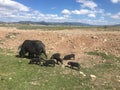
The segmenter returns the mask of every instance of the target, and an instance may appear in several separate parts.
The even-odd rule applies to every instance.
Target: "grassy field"
[[[80,71],[76,71],[76,70],[65,67],[60,66],[62,65],[57,65],[54,67],[47,67],[36,65],[32,65],[28,64],[29,60],[24,58],[17,58],[15,52],[8,50],[4,50],[0,49],[0,89],[5,90],[119,90],[120,88],[120,64],[120,58],[110,54],[106,54],[102,52],[95,52],[97,51],[88,52],[85,54],[92,55],[96,55],[102,58],[104,62],[99,64],[93,65],[93,67],[89,68],[83,67],[85,66],[81,64],[81,68]]]
[[[74,29],[89,30],[97,30],[100,31],[98,30],[109,31],[120,31],[120,26],[71,26],[67,25],[69,26],[65,25],[67,26],[61,25],[47,25],[49,26],[45,25],[40,25],[26,24],[0,24],[0,27],[9,27],[7,28],[11,27],[15,27],[16,29],[23,30],[39,30],[37,29],[44,30],[61,30],[70,29]]]

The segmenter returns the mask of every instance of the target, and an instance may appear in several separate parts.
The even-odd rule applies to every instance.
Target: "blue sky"
[[[98,25],[107,25],[116,24],[120,24],[120,0],[0,0],[0,21],[14,22],[15,21],[39,21],[56,22],[79,22],[91,24]]]

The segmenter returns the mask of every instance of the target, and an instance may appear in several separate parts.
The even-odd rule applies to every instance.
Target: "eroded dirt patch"
[[[34,30],[18,30],[15,28],[6,28],[0,27],[0,48],[9,49],[11,49],[15,51],[16,52],[18,51],[18,47],[22,44],[24,40],[29,39],[34,40],[32,39],[37,40],[35,39],[39,40],[43,41],[43,42],[46,46],[46,50],[49,57],[54,53],[61,53],[62,57],[67,54],[73,53],[77,56],[76,57],[75,61],[77,61],[81,63],[84,63],[85,61],[85,65],[90,66],[91,68],[91,64],[100,63],[101,63],[101,58],[99,57],[90,56],[85,53],[85,52],[94,51],[104,52],[108,52],[114,55],[119,56],[120,56],[120,32],[118,31],[101,31],[83,30],[62,30],[52,31]],[[87,64],[88,62],[92,62],[88,65]]]

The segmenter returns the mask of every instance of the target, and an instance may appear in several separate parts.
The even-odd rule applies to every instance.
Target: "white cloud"
[[[25,6],[24,5],[14,1],[10,0],[0,0],[0,19],[5,18],[10,18],[11,16],[11,18],[19,16],[21,12],[22,14],[22,12],[25,13],[23,12],[28,12],[29,10],[29,8]]]
[[[91,9],[95,9],[98,5],[94,2],[91,0],[77,0],[77,2],[83,4],[81,5],[84,9],[86,7]]]
[[[21,11],[29,11],[29,8],[25,6],[24,5],[14,1],[10,0],[0,0],[0,8],[6,9],[9,10],[9,9]]]
[[[78,10],[73,10],[75,11],[70,11],[74,14],[80,15],[82,13]]]
[[[111,15],[111,18],[116,19],[120,19],[120,12],[114,15]]]
[[[113,14],[109,13],[106,13],[106,16],[111,16]]]
[[[120,0],[111,0],[112,3],[119,3],[120,1]]]
[[[93,13],[87,15],[90,17],[96,18],[95,17],[97,16]]]
[[[0,0],[0,20],[7,21],[21,21],[25,20],[38,21],[50,21],[54,20],[55,21],[60,21],[64,20],[63,21],[67,19],[68,18],[70,17],[66,15],[60,16],[59,16],[56,14],[44,14],[39,11],[33,10],[32,10],[28,7],[22,4],[12,0]],[[65,10],[67,11],[64,11],[64,13],[67,12],[65,13],[69,13],[69,11]]]
[[[80,15],[88,15],[88,17],[94,17],[95,18],[96,17],[95,13],[97,12],[95,11],[94,11],[86,9],[74,10],[70,11],[70,10],[65,9],[61,12],[64,14],[67,15],[71,14]],[[63,13],[63,12],[64,12],[65,13]]]
[[[77,1],[81,6],[82,8],[81,9],[77,9],[73,10],[64,9],[60,12],[63,14],[59,16],[58,14],[45,14],[41,12],[36,10],[32,10],[32,9],[24,5],[13,0],[0,0],[0,21],[24,21],[22,20],[30,21],[28,20],[33,21],[47,21],[62,22],[66,21],[66,22],[70,21],[73,22],[71,21],[77,22],[75,21],[86,23],[86,22],[90,24],[104,24],[108,22],[105,19],[105,17],[109,17],[113,18],[112,20],[114,19],[119,20],[120,18],[120,12],[116,14],[112,15],[112,13],[105,13],[104,9],[99,8],[95,2],[92,1],[94,0],[77,0]],[[76,17],[72,17],[76,15],[77,15],[79,16]],[[85,19],[81,17],[86,17],[86,18]],[[54,9],[56,8],[52,8],[50,9]],[[107,23],[111,23],[113,22],[109,22]],[[89,16],[87,17],[85,16]],[[118,0],[117,1],[118,3]],[[93,19],[90,19],[91,18]]]
[[[83,9],[79,10],[76,10],[70,11],[74,14],[79,14],[77,15],[84,14],[88,14],[90,11],[87,9]]]
[[[64,9],[64,11],[63,9],[61,13],[63,14],[67,14],[67,15],[71,14],[69,10],[68,9]]]

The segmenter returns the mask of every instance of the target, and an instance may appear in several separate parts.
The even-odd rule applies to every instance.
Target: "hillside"
[[[102,52],[111,53],[115,55],[120,56],[120,32],[118,31],[108,31],[86,30],[77,30],[79,29],[73,30],[62,30],[52,31],[34,30],[18,30],[15,28],[2,28],[1,26],[0,31],[0,48],[12,49],[16,51],[17,51],[18,48],[20,44],[21,45],[24,40],[29,39],[35,39],[43,41],[43,42],[46,46],[46,48],[48,55],[54,53],[58,52],[62,54],[63,55],[71,53],[75,53],[78,60],[80,61],[80,59],[85,52],[93,51],[97,51],[95,50]]]
[[[1,62],[0,69],[0,86],[1,88],[5,88],[5,90],[13,89],[14,90],[37,90],[40,88],[44,90],[57,90],[55,89],[62,90],[119,90],[120,86],[119,87],[120,81],[120,74],[119,69],[120,71],[120,31],[106,31],[95,29],[78,29],[55,30],[38,30],[20,30],[15,28],[7,27],[0,27],[0,64]],[[54,67],[44,67],[36,65],[28,65],[29,59],[17,58],[14,56],[18,55],[18,48],[23,42],[23,41],[27,39],[36,40],[40,40],[46,45],[46,49],[48,57],[49,57],[54,53],[61,53],[61,57],[65,57],[63,56],[72,53],[74,53],[76,57],[74,61],[78,62],[81,66],[80,71],[72,70],[70,68],[64,67],[66,66],[68,61],[63,61],[63,65],[57,65],[53,68]]]

